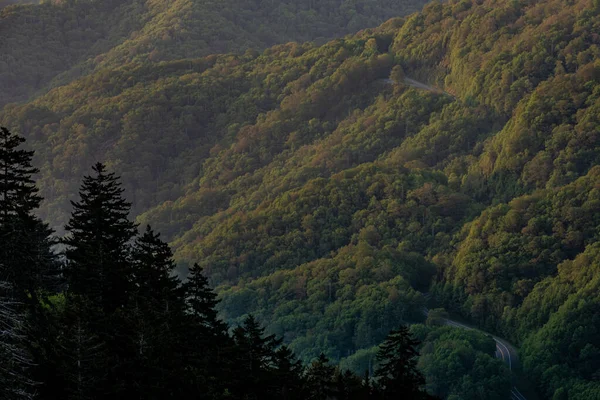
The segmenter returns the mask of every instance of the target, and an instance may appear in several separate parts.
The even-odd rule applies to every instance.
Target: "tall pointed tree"
[[[28,215],[39,206],[42,199],[38,194],[38,190],[32,176],[40,171],[31,165],[34,152],[25,150],[18,148],[25,142],[24,138],[14,134],[4,127],[0,127],[0,217],[4,223],[9,215]]]
[[[73,208],[72,215],[66,227],[69,236],[64,240],[67,262],[65,268],[67,286],[67,309],[71,310],[84,328],[85,336],[82,345],[94,347],[87,352],[93,354],[98,364],[110,366],[102,376],[95,376],[93,398],[120,398],[125,392],[130,380],[126,372],[130,355],[127,339],[131,333],[127,317],[128,306],[133,287],[134,266],[132,260],[132,242],[137,230],[136,225],[128,219],[130,204],[123,197],[123,191],[118,177],[108,172],[103,164],[97,163],[93,168],[94,174],[84,178],[81,188],[79,202],[72,202]],[[70,341],[78,342],[80,333],[76,326],[66,326],[66,332],[72,332]],[[63,361],[67,363],[78,362],[76,357],[71,357]],[[78,383],[70,381],[66,384],[71,387],[79,387]],[[67,370],[77,371],[77,366],[70,366]],[[104,349],[101,353],[96,354],[94,349]],[[75,373],[66,379],[77,378]]]
[[[322,352],[317,359],[313,361],[307,369],[305,377],[307,388],[307,399],[312,399],[316,400],[332,398],[336,393],[336,386],[334,380],[334,375],[336,371],[335,367],[329,364],[329,360]]]
[[[379,365],[375,372],[381,398],[385,400],[401,398],[410,399],[432,399],[422,388],[425,384],[425,379],[416,366],[419,353],[416,349],[419,343],[411,337],[409,330],[406,326],[401,326],[398,330],[392,331],[381,345],[377,357]]]
[[[160,235],[147,226],[145,233],[136,239],[133,251],[133,285],[128,312],[131,325],[131,334],[128,338],[133,350],[129,369],[135,377],[134,385],[130,385],[130,393],[128,397],[137,397],[147,399],[158,399],[167,398],[182,386],[178,382],[183,373],[184,367],[181,361],[184,353],[183,344],[188,339],[185,324],[185,302],[184,293],[179,280],[173,273],[175,266],[169,246],[160,239]]]
[[[233,332],[233,336],[237,349],[237,365],[239,369],[237,374],[240,379],[236,383],[236,389],[238,394],[243,396],[248,399],[264,399],[273,398],[273,393],[277,386],[275,383],[275,370],[276,350],[281,345],[282,339],[277,339],[275,335],[265,335],[265,330],[251,314],[245,320],[242,326],[237,327]]]
[[[173,255],[169,245],[160,239],[160,234],[154,232],[148,224],[144,233],[136,239],[133,249],[133,289],[138,298],[146,301],[143,306],[147,308],[149,313],[157,314],[154,318],[161,319],[168,316],[170,311],[176,312],[183,308],[183,292],[180,281],[173,273],[176,266],[173,260]]]
[[[32,166],[33,151],[28,151],[20,148],[26,140],[1,126],[0,131],[0,241],[0,291],[2,314],[0,318],[0,348],[4,349],[0,362],[13,379],[14,387],[3,386],[15,396],[25,397],[29,395],[26,388],[33,382],[32,376],[43,369],[43,352],[53,345],[48,330],[47,314],[41,306],[43,297],[49,290],[56,291],[59,272],[59,265],[52,249],[53,242],[51,229],[33,213],[42,201],[32,176],[39,171]]]
[[[82,310],[88,309],[83,303],[86,299],[78,296],[77,301],[70,301],[65,303],[61,310],[59,323],[61,327],[60,340],[56,355],[56,364],[59,370],[59,375],[54,382],[49,382],[52,388],[46,393],[42,393],[48,398],[66,398],[74,400],[83,400],[101,398],[107,393],[105,389],[108,372],[110,367],[108,350],[106,344],[99,335],[93,332],[94,328],[86,315],[82,315]]]
[[[285,400],[304,400],[303,385],[304,387],[303,373],[304,369],[300,361],[296,360],[294,355],[290,348],[286,346],[282,346],[275,352],[274,363],[274,377],[275,379],[274,398]]]
[[[195,263],[190,272],[187,282],[183,285],[184,287],[188,311],[195,320],[198,325],[210,332],[214,332],[219,333],[227,329],[226,325],[218,317],[218,312],[216,308],[219,302],[216,294],[210,286],[206,276],[204,276],[202,268]]]
[[[7,129],[1,126],[0,131],[0,237],[2,241],[0,248],[0,274],[4,280],[8,282],[14,291],[13,293],[19,302],[38,305],[38,291],[55,287],[58,274],[58,264],[51,248],[54,243],[51,229],[33,213],[42,200],[32,176],[40,171],[31,164],[34,152],[19,148],[26,140],[12,133]]]
[[[207,398],[220,398],[226,390],[231,389],[231,382],[232,372],[237,370],[235,363],[236,354],[233,342],[227,331],[229,327],[218,318],[217,306],[218,302],[217,296],[210,287],[207,279],[198,265],[194,265],[190,272],[188,280],[184,285],[187,318],[185,334],[187,346],[185,358],[189,368],[189,381],[191,386],[188,390],[193,392],[200,390],[207,394]]]
[[[70,293],[86,297],[105,313],[110,313],[126,304],[130,293],[133,269],[130,255],[132,239],[136,233],[136,225],[128,219],[131,204],[125,200],[119,178],[113,173],[107,173],[105,165],[98,163],[93,166],[94,176],[85,176],[80,191],[80,202],[72,202],[73,209],[71,218],[65,228],[70,235],[63,241],[67,246],[66,254],[67,258],[66,275]]]

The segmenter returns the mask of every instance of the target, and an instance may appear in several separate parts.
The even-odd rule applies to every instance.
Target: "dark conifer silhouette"
[[[392,332],[380,350],[376,384],[334,367],[323,353],[306,370],[280,338],[267,334],[252,314],[229,334],[229,326],[218,317],[218,300],[200,266],[195,265],[184,285],[174,274],[176,266],[170,247],[149,227],[140,235],[128,216],[130,204],[125,200],[118,177],[99,163],[93,167],[94,174],[84,178],[79,202],[73,202],[73,212],[67,227],[64,274],[66,286],[53,288],[63,292],[56,294],[48,283],[52,271],[56,277],[56,259],[50,248],[49,229],[32,213],[40,200],[30,175],[37,171],[30,164],[32,153],[16,149],[22,140],[2,129],[4,145],[1,155],[0,192],[0,232],[15,248],[0,252],[0,337],[0,396],[7,399],[30,399],[38,391],[40,399],[163,399],[202,398],[218,400],[362,400],[382,398],[428,399],[421,389],[424,381],[415,364],[417,342],[411,339],[406,328]],[[24,266],[28,259],[35,260],[32,267]],[[25,307],[18,299],[25,299],[30,307]]]
[[[108,314],[127,303],[127,297],[131,289],[132,267],[130,256],[130,243],[136,232],[136,226],[128,218],[130,204],[122,196],[123,192],[118,177],[113,173],[106,172],[106,167],[98,162],[93,168],[94,176],[85,176],[80,191],[80,201],[72,202],[73,210],[71,218],[65,228],[70,235],[66,239],[68,264],[66,270],[70,293],[84,296]]]
[[[380,398],[385,400],[390,399],[404,398],[409,399],[427,399],[431,398],[422,388],[425,383],[425,379],[416,366],[418,355],[416,347],[420,343],[412,338],[407,327],[402,326],[396,330],[389,333],[385,341],[381,344],[377,357],[379,365],[375,372],[375,376],[379,387]]]
[[[179,279],[172,274],[175,267],[170,247],[160,239],[160,235],[147,226],[145,232],[135,240],[132,255],[133,265],[132,288],[127,311],[129,326],[127,338],[132,353],[128,365],[133,377],[128,388],[128,396],[149,399],[154,398],[158,399],[167,398],[173,393],[173,388],[178,388],[183,369],[182,360],[182,343],[185,339],[183,320],[185,308],[183,293]]]
[[[274,380],[275,375],[274,373],[276,361],[276,350],[281,344],[281,339],[277,339],[275,335],[265,335],[265,330],[258,322],[253,315],[249,315],[244,321],[242,325],[233,330],[233,337],[235,342],[237,355],[237,366],[236,393],[248,399],[260,399],[271,398],[277,386]]]
[[[218,302],[217,296],[211,288],[199,265],[194,265],[190,272],[188,280],[183,286],[186,311],[186,320],[182,338],[186,368],[188,387],[187,391],[203,391],[207,397],[217,399],[230,397],[228,393],[234,389],[235,384],[231,378],[237,369],[236,362],[237,353],[232,339],[228,333],[228,326],[218,318],[217,306]]]
[[[303,386],[303,375],[304,369],[300,361],[296,360],[292,351],[286,346],[282,346],[275,352],[274,363],[274,380],[275,384],[274,393],[274,398],[286,400],[304,399]]]
[[[104,165],[98,162],[93,168],[95,175],[84,177],[80,192],[80,202],[72,202],[73,211],[66,228],[69,235],[64,241],[67,247],[65,253],[67,261],[65,274],[68,286],[67,297],[67,309],[71,310],[78,317],[88,333],[94,337],[94,347],[104,349],[103,354],[107,357],[97,362],[102,365],[111,366],[105,372],[105,376],[96,376],[98,392],[93,391],[82,394],[96,398],[120,396],[124,395],[131,383],[131,379],[126,379],[129,365],[127,361],[131,354],[128,345],[131,334],[128,312],[129,299],[132,294],[134,270],[132,258],[132,240],[136,233],[136,225],[128,219],[130,204],[122,196],[123,192],[118,177],[113,173],[108,173]],[[64,338],[67,342],[77,340],[78,330],[72,326],[68,326]],[[70,358],[77,365],[67,369],[77,369],[79,364],[76,358]],[[68,386],[77,387],[77,382],[68,382]],[[70,374],[66,379],[74,377]]]
[[[56,289],[56,279],[59,273],[56,258],[50,248],[54,243],[51,229],[34,214],[42,199],[39,195],[32,176],[40,171],[33,167],[31,163],[34,153],[19,148],[26,140],[3,127],[0,130],[0,237],[2,241],[0,248],[0,264],[2,279],[8,282],[13,290],[12,294],[20,303],[38,304],[38,291],[45,289]]]
[[[19,148],[26,140],[2,127],[0,133],[0,344],[0,392],[4,398],[29,398],[35,392],[33,375],[35,374],[36,357],[46,349],[51,339],[47,333],[47,316],[41,306],[45,294],[52,290],[57,289],[58,265],[56,258],[51,249],[54,242],[51,237],[52,231],[33,213],[42,201],[32,176],[39,171],[30,164],[35,152]]]
[[[305,375],[307,390],[307,399],[313,399],[315,400],[332,398],[336,393],[336,386],[334,380],[334,375],[336,371],[336,367],[329,365],[329,360],[322,352],[317,359],[313,361],[307,369]]]

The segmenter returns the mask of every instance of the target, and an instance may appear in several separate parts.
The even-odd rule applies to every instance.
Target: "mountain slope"
[[[113,68],[131,61],[153,62],[203,56],[214,53],[243,52],[251,48],[259,50],[272,45],[289,41],[322,41],[367,27],[374,26],[391,17],[415,11],[425,3],[421,0],[404,0],[400,2],[388,0],[326,1],[315,3],[311,1],[233,1],[179,0],[168,2],[145,0],[108,1],[93,0],[87,1],[46,2],[39,5],[27,5],[8,7],[0,11],[0,30],[4,39],[0,42],[0,85],[3,89],[0,95],[0,105],[26,100],[40,90],[67,83],[100,68]]]
[[[52,91],[27,104],[5,108],[3,122],[29,136],[43,170],[41,188],[48,201],[46,216],[59,226],[79,175],[96,159],[107,160],[122,176],[142,222],[148,222],[171,238],[182,266],[198,261],[222,294],[222,315],[234,322],[252,311],[307,360],[322,350],[335,360],[378,343],[394,322],[419,320],[424,291],[430,287],[435,300],[490,330],[502,333],[522,346],[525,373],[534,376],[540,392],[547,397],[588,399],[598,395],[597,299],[592,294],[597,274],[594,251],[597,240],[600,82],[599,36],[600,4],[596,1],[458,1],[428,5],[423,12],[319,46],[291,44],[276,46],[262,52],[147,63],[137,59],[117,67],[107,67]],[[437,86],[452,94],[415,88],[403,84],[403,75]]]

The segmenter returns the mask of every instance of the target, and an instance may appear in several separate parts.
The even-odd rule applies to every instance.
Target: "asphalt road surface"
[[[437,93],[441,93],[445,94],[454,98],[454,96],[449,93],[442,90],[422,82],[417,81],[411,78],[406,77],[404,81],[405,84],[412,87]],[[389,79],[384,79],[385,84],[394,84],[394,81],[388,78]]]

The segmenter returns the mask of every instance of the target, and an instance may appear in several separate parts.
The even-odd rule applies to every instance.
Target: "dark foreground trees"
[[[41,200],[31,176],[38,171],[30,165],[33,153],[18,149],[23,139],[2,128],[0,147],[0,234],[4,244],[0,253],[0,392],[3,399],[180,399],[185,398],[258,400],[329,399],[426,399],[420,387],[425,383],[415,366],[415,344],[404,327],[391,334],[380,352],[381,368],[374,383],[334,367],[323,354],[305,369],[290,350],[275,335],[268,335],[253,316],[248,316],[242,325],[232,330],[217,317],[218,299],[197,264],[184,284],[176,276],[173,255],[168,245],[149,226],[139,235],[137,227],[129,218],[130,205],[124,198],[119,178],[100,163],[93,166],[93,174],[85,177],[66,230],[64,262],[59,263],[51,247],[54,242],[47,226],[32,213]]]
[[[418,354],[416,346],[420,343],[412,338],[407,327],[402,326],[398,329],[391,332],[381,346],[377,356],[379,362],[379,366],[375,374],[379,386],[380,398],[384,400],[389,400],[401,398],[422,399],[428,399],[433,398],[421,389],[425,384],[425,380],[422,374],[416,369]]]
[[[12,133],[7,128],[0,128],[0,397],[4,399],[32,398],[36,391],[33,377],[35,373],[34,352],[42,352],[47,344],[46,340],[40,340],[35,347],[27,339],[27,335],[45,337],[46,332],[44,328],[45,315],[40,296],[56,289],[57,261],[51,250],[53,242],[50,236],[52,231],[33,213],[42,200],[31,176],[39,171],[30,164],[34,153],[19,148],[25,139]]]

